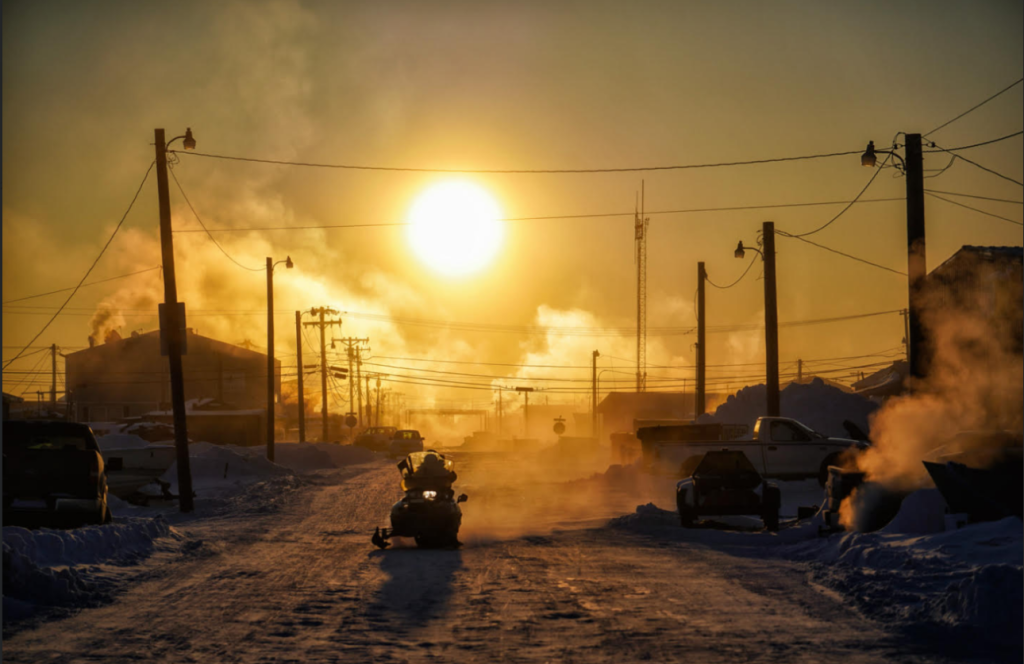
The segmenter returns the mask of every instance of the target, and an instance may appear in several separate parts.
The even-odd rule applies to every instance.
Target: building
[[[2,394],[3,418],[4,421],[11,419],[11,406],[25,403],[24,402],[24,398],[4,392]]]
[[[679,420],[692,419],[694,411],[694,393],[660,392],[611,392],[598,404],[598,412],[601,419],[601,430],[605,435],[621,432],[634,432],[634,420]]]
[[[927,275],[924,291],[924,322],[927,327],[930,316],[934,325],[937,312],[942,316],[961,314],[982,322],[991,337],[998,340],[1005,351],[1020,354],[1024,349],[1024,247],[986,247],[965,245]]]
[[[123,339],[116,335],[108,336],[107,342],[66,355],[66,385],[71,394],[73,419],[80,422],[103,422],[144,415],[153,411],[166,411],[172,408],[168,358],[162,355],[159,330],[143,334],[135,333]],[[267,394],[267,358],[265,354],[196,334],[191,328],[186,331],[183,361],[185,400],[214,400],[224,408],[242,409],[265,409]],[[280,401],[280,361],[275,360],[275,398]]]

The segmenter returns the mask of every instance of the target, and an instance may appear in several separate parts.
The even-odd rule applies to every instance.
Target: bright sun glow
[[[444,274],[455,276],[476,272],[491,262],[500,246],[503,233],[499,207],[491,195],[479,186],[468,182],[452,181],[435,185],[419,196],[409,212],[409,240],[417,256],[430,267]]]

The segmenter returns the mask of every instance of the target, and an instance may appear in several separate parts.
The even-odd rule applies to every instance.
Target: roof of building
[[[684,410],[686,394],[679,392],[611,392],[598,404],[598,411],[602,413],[609,413],[615,411],[628,412],[653,411],[670,412]]]
[[[1000,262],[1007,263],[1019,263],[1024,262],[1024,247],[1008,246],[984,246],[964,245],[939,265],[932,270],[929,274],[942,273],[952,265],[967,258],[992,263]]]
[[[250,359],[266,358],[266,354],[240,346],[197,334],[192,329],[188,327],[186,340],[187,348],[202,347],[215,353],[219,353]],[[67,357],[83,356],[87,354],[106,353],[116,349],[129,348],[136,344],[142,343],[155,346],[159,346],[160,333],[159,329],[143,333],[133,333],[130,337],[120,338],[67,354]]]
[[[14,403],[24,403],[24,398],[4,392],[2,394],[2,399],[3,403],[11,404]]]

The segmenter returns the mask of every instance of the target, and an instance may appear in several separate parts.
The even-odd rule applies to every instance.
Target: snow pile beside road
[[[805,384],[792,383],[781,392],[781,415],[795,419],[821,433],[832,437],[849,438],[850,434],[843,427],[843,420],[850,420],[866,433],[869,429],[869,417],[878,408],[877,404],[861,396],[845,392],[816,378],[811,383]],[[753,426],[758,417],[765,415],[766,387],[762,384],[743,388],[718,407],[714,414],[702,414],[697,422],[706,423],[745,424],[749,427],[748,438],[753,435]]]
[[[265,448],[242,448],[231,446],[220,446],[200,441],[189,446],[190,454],[190,468],[194,486],[198,487],[225,484],[232,485],[262,480],[292,474],[291,470],[267,460],[261,453]],[[165,481],[177,485],[177,462],[161,477]]]
[[[854,533],[810,540],[785,547],[789,557],[812,562],[813,580],[842,594],[868,616],[892,625],[909,629],[924,627],[954,631],[986,642],[1021,647],[1020,626],[1024,620],[1024,532],[1020,520],[1012,517],[996,522],[976,524],[957,530],[920,535],[895,532],[902,527],[921,529],[934,527],[934,521],[913,519],[914,514],[927,514],[932,510],[921,507],[932,500],[924,491],[914,500],[905,515],[897,517],[886,529],[873,533]]]
[[[131,577],[139,572],[137,565],[158,551],[180,551],[186,538],[169,526],[163,518],[125,518],[113,524],[86,527],[65,531],[48,529],[32,530],[16,527],[3,527],[3,611],[5,623],[28,617],[40,609],[94,606],[106,600]]]
[[[139,449],[151,446],[150,442],[134,434],[115,433],[97,437],[97,444],[102,451],[114,449]]]

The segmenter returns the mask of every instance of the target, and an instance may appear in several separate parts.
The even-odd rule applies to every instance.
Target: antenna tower
[[[647,325],[646,321],[647,279],[647,232],[649,221],[644,215],[644,181],[642,181],[639,204],[639,209],[635,208],[635,262],[637,266],[637,358],[636,391],[642,392],[646,391],[646,335]]]

